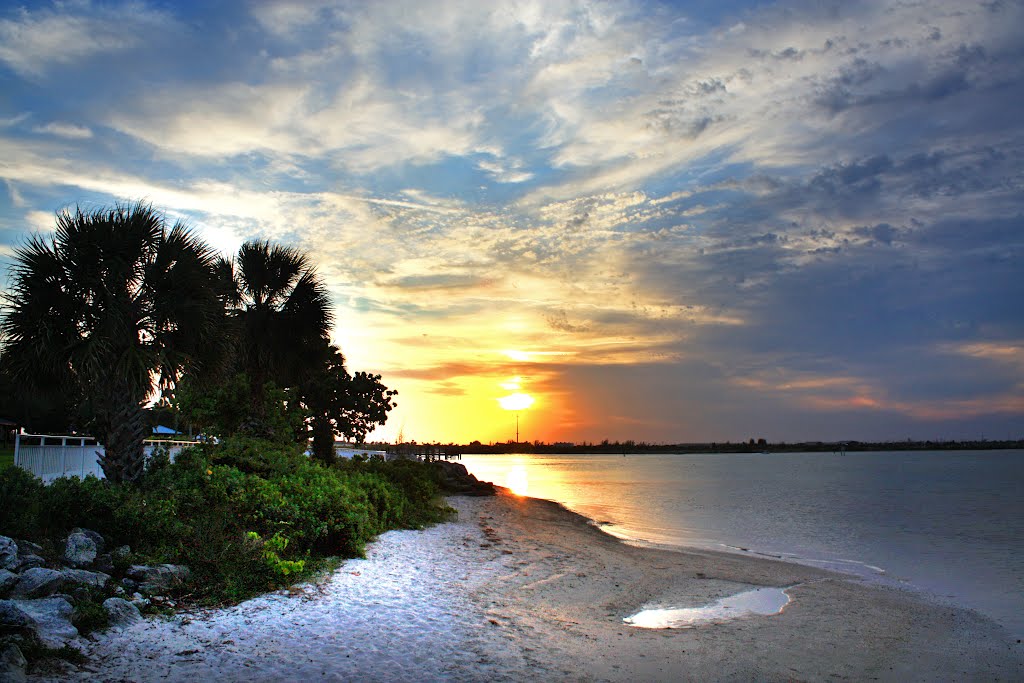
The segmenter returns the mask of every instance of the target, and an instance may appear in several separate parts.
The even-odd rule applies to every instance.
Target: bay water
[[[942,451],[831,453],[564,455],[465,455],[462,462],[479,478],[509,488],[519,494],[553,500],[597,523],[607,532],[639,545],[693,547],[767,556],[841,571],[868,581],[910,588],[947,602],[975,609],[1003,624],[1015,638],[1024,637],[1024,450]]]

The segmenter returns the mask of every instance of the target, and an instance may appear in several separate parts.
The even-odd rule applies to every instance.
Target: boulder
[[[27,679],[27,662],[20,649],[15,643],[0,643],[0,681],[12,683],[24,683]]]
[[[166,589],[178,587],[187,581],[190,576],[190,570],[184,565],[163,564],[154,566],[140,565],[132,565],[127,572],[128,577],[138,583],[138,590],[143,593],[151,594],[160,592]]]
[[[38,555],[43,553],[43,547],[30,541],[24,540],[17,541],[18,553],[19,555],[28,554],[34,554]]]
[[[15,598],[36,598],[48,596],[60,589],[64,585],[65,579],[61,572],[41,567],[36,567],[23,571],[10,594]]]
[[[17,628],[28,626],[29,622],[27,616],[18,608],[17,601],[13,600],[0,600],[0,633],[17,629]]]
[[[98,555],[92,566],[94,570],[110,574],[115,573],[118,564],[125,562],[128,558],[131,552],[130,546],[124,545],[111,550],[111,552]]]
[[[63,559],[65,563],[73,567],[84,567],[90,565],[96,560],[99,550],[94,538],[83,530],[75,530],[67,538]]]
[[[51,648],[60,648],[78,637],[78,631],[70,621],[73,611],[73,607],[69,601],[62,597],[52,597],[43,599],[27,600],[17,600],[5,601],[13,604],[16,609],[22,613],[27,621],[27,626],[36,636],[42,645]]]
[[[39,555],[33,554],[27,554],[19,556],[19,562],[15,569],[16,572],[22,572],[31,569],[45,566],[45,559]]]
[[[97,549],[97,553],[103,553],[106,545],[103,536],[98,532],[88,529],[75,527],[77,528],[72,529],[71,534],[83,534],[89,537],[94,543]]]
[[[0,569],[0,597],[4,597],[11,588],[17,583],[19,579],[18,575],[6,569]]]
[[[97,571],[109,574],[113,573],[115,569],[111,553],[103,553],[105,554],[98,555],[93,564],[92,568]]]
[[[103,602],[103,608],[107,611],[110,627],[123,627],[128,626],[143,620],[141,613],[136,605],[124,599],[117,597],[111,597]]]
[[[17,541],[17,562],[13,571],[19,572],[23,572],[28,569],[44,566],[45,561],[42,555],[43,551],[42,547],[34,543],[23,540]]]
[[[108,574],[78,569],[65,569],[60,572],[64,578],[66,583],[76,584],[98,588],[103,588],[111,578]]]
[[[494,495],[496,491],[493,485],[489,482],[482,482],[469,472],[463,464],[442,460],[434,461],[434,466],[440,470],[442,487],[446,493],[476,496]]]
[[[12,570],[15,569],[18,563],[18,544],[12,539],[5,536],[0,536],[0,569]]]

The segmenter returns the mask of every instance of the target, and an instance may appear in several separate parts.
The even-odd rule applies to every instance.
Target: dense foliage
[[[303,456],[299,447],[245,438],[236,438],[183,451],[173,464],[157,459],[135,485],[94,479],[60,479],[47,487],[18,467],[0,470],[0,534],[17,538],[50,539],[52,548],[72,527],[83,526],[102,533],[113,545],[129,544],[133,563],[173,563],[189,565],[194,577],[188,588],[192,600],[205,603],[238,600],[296,580],[316,570],[327,557],[359,556],[370,539],[391,528],[416,528],[443,519],[446,509],[438,505],[437,470],[421,462],[347,462],[329,467]]]
[[[116,481],[137,479],[143,471],[143,441],[147,428],[142,407],[154,389],[154,378],[161,388],[170,390],[182,371],[195,366],[201,354],[215,345],[223,307],[214,290],[214,253],[179,222],[168,230],[163,217],[150,206],[140,203],[87,212],[59,212],[52,238],[36,236],[15,251],[5,312],[0,327],[3,337],[3,369],[19,388],[18,394],[70,398],[88,430],[106,445],[101,463],[106,477]]]
[[[107,479],[131,481],[142,475],[144,459],[142,442],[153,426],[144,403],[159,396],[157,411],[174,425],[211,436],[247,435],[287,443],[306,443],[312,436],[319,459],[334,461],[333,443],[337,434],[359,441],[386,420],[397,392],[381,384],[381,376],[365,372],[349,373],[340,350],[329,342],[334,319],[327,290],[308,255],[296,249],[258,240],[246,241],[232,259],[219,258],[180,223],[168,229],[161,214],[142,203],[86,212],[60,212],[53,237],[34,237],[16,251],[6,308],[0,321],[0,409],[31,431],[91,433],[106,447],[102,465]]]

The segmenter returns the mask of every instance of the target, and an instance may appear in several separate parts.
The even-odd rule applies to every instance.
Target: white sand
[[[351,560],[318,586],[301,586],[294,596],[268,595],[233,607],[162,619],[103,634],[86,645],[90,663],[80,670],[32,680],[144,681],[338,681],[759,680],[1024,680],[1024,654],[997,625],[972,612],[929,604],[903,592],[867,587],[827,572],[802,566],[709,552],[671,552],[638,548],[618,542],[555,504],[503,495],[493,498],[453,498],[449,502],[460,511],[458,521],[422,531],[389,532],[370,546],[366,560]],[[622,619],[650,606],[698,607],[759,586],[795,586],[787,591],[792,600],[780,614],[756,615],[680,630],[641,629],[624,624]]]
[[[389,531],[368,547],[366,559],[350,560],[322,584],[297,586],[292,595],[273,594],[253,599],[234,607],[178,615],[173,618],[148,618],[146,622],[100,635],[85,647],[91,662],[77,672],[65,672],[44,680],[133,681],[347,681],[512,680],[507,671],[522,670],[522,658],[502,646],[495,628],[469,600],[470,592],[499,568],[498,563],[480,561],[481,531],[471,517],[461,515],[465,520],[419,531]]]

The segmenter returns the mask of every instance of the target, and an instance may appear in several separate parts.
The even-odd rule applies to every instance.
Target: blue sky
[[[142,198],[192,226],[225,254],[253,236],[294,244],[313,253],[338,309],[337,340],[353,368],[375,371],[400,392],[398,409],[378,437],[426,440],[503,440],[514,435],[514,423],[496,400],[514,390],[536,398],[521,418],[525,439],[647,441],[1024,437],[1024,40],[1021,2],[610,2],[259,2],[247,3],[87,2],[3,4],[0,28],[0,257],[35,232],[49,232],[58,209]]]

